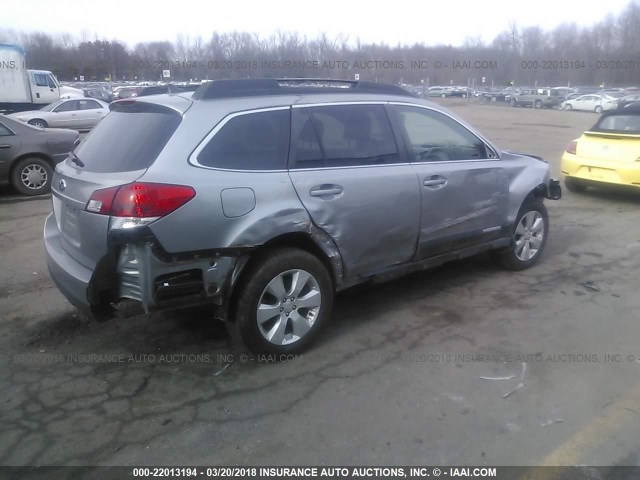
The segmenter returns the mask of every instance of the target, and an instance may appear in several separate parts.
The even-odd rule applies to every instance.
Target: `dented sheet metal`
[[[118,289],[118,297],[140,301],[147,312],[156,305],[155,284],[157,278],[170,274],[194,270],[200,270],[202,274],[202,285],[203,297],[214,299],[221,296],[225,287],[229,280],[237,261],[237,257],[216,255],[206,258],[195,258],[171,262],[165,262],[161,260],[154,254],[152,244],[148,243],[127,244],[121,250],[117,265],[117,272],[119,280]],[[168,281],[166,287],[170,286]]]

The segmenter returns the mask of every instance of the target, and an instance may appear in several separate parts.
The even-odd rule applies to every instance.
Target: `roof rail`
[[[380,83],[332,79],[306,78],[286,78],[282,79],[270,78],[259,78],[257,79],[232,79],[215,80],[201,85],[192,97],[194,100],[217,99],[241,97],[276,95],[285,95],[290,94],[294,95],[324,93],[372,93],[416,97],[412,93],[398,86]]]

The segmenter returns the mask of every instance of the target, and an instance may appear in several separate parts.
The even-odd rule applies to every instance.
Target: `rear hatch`
[[[68,159],[57,165],[52,184],[52,199],[54,216],[61,235],[63,249],[77,261],[90,269],[94,269],[96,264],[107,252],[107,241],[110,217],[86,211],[87,204],[92,194],[97,190],[127,184],[135,181],[152,165],[181,122],[182,116],[176,110],[151,103],[135,101],[123,101],[111,105],[111,111],[76,149]]]
[[[618,162],[637,162],[640,158],[640,134],[605,133],[599,132],[585,132],[578,142],[576,153],[582,160],[591,160],[599,162],[605,162],[609,161]]]

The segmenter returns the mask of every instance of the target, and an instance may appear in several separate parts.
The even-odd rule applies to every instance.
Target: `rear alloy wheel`
[[[569,177],[565,177],[564,183],[567,189],[572,192],[578,193],[586,191],[587,185],[583,181],[573,178]]]
[[[289,248],[274,250],[261,258],[247,274],[246,281],[241,285],[235,304],[235,316],[236,328],[242,340],[252,352],[260,354],[288,354],[300,352],[308,345],[330,315],[333,301],[333,284],[327,269],[317,257],[303,250]]]
[[[516,107],[517,105],[517,103],[513,98],[510,102],[510,106],[512,107]]]
[[[541,109],[543,105],[541,100],[536,100],[534,104],[534,108],[539,109]]]
[[[40,119],[33,119],[28,122],[29,126],[30,125],[41,128],[46,128],[48,127],[48,123],[44,120]]]
[[[564,109],[564,110],[571,111],[572,109],[572,105],[570,104],[565,104]]]
[[[52,175],[53,171],[51,166],[46,160],[35,157],[30,157],[19,161],[12,171],[12,184],[22,194],[31,196],[46,193],[50,190]]]
[[[440,98],[446,98],[447,95],[444,93],[443,92],[440,96],[442,97]]]
[[[602,113],[603,110],[601,106],[596,106],[594,111],[596,112],[594,113],[598,113],[596,114]]]
[[[545,246],[548,233],[549,224],[547,210],[541,200],[536,200],[525,203],[519,212],[514,230],[512,245],[496,251],[495,255],[500,264],[506,269],[515,271],[527,269],[535,264],[540,258]]]

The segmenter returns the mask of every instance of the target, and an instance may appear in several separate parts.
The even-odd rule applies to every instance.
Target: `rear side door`
[[[80,108],[77,114],[78,123],[77,127],[82,128],[90,128],[96,125],[97,123],[103,115],[102,105],[96,101],[91,99],[84,100],[77,100]]]
[[[508,204],[509,177],[495,151],[471,131],[451,117],[426,107],[397,104],[390,106],[393,121],[397,123],[418,177],[421,193],[421,216],[418,258],[425,258],[499,238],[504,235]]]
[[[588,95],[580,98],[577,101],[578,109],[581,110],[586,111],[590,111],[595,109],[596,101],[596,97],[592,95]]]
[[[420,195],[416,174],[398,145],[383,103],[375,104],[339,104],[316,106],[295,106],[292,110],[292,146],[290,155],[289,174],[298,195],[316,225],[330,235],[340,250],[347,277],[351,278],[374,273],[388,266],[408,261],[414,257],[418,236],[420,212]]]

